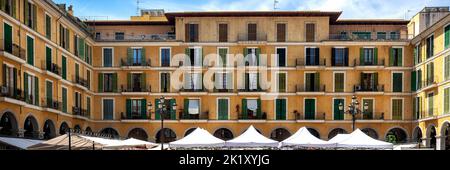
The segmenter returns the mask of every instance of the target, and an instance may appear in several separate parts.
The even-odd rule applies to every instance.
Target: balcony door
[[[314,99],[305,99],[304,102],[304,119],[307,120],[313,120],[315,119],[316,107],[316,100]]]
[[[255,23],[249,23],[247,26],[247,35],[248,41],[256,41],[257,39],[257,24]]]
[[[344,120],[344,112],[343,108],[342,110],[339,109],[339,105],[342,104],[342,106],[345,106],[345,102],[344,99],[334,99],[333,105],[333,109],[334,117],[333,115],[334,120]]]

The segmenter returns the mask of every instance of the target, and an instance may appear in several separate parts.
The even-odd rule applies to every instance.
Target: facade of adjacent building
[[[349,20],[339,19],[341,12],[291,11],[179,12],[166,13],[162,10],[143,10],[140,16],[134,16],[129,20],[82,21],[73,16],[73,8],[47,0],[0,0],[0,36],[0,83],[1,87],[0,108],[0,134],[8,136],[48,139],[65,133],[69,129],[107,133],[117,137],[130,137],[159,142],[161,111],[155,108],[160,102],[160,97],[164,96],[167,107],[164,115],[164,141],[172,141],[183,137],[197,127],[202,127],[219,138],[228,139],[238,136],[252,124],[264,135],[280,141],[305,125],[315,135],[326,140],[338,134],[352,132],[352,116],[345,112],[354,95],[360,103],[361,114],[357,115],[356,126],[372,137],[385,141],[388,135],[395,136],[395,142],[423,141],[423,145],[440,149],[449,148],[450,90],[448,83],[450,76],[450,18],[448,7],[426,8],[410,20]],[[215,54],[222,64],[218,69],[206,61],[209,54]],[[202,81],[208,78],[214,82],[214,88],[208,88]],[[178,53],[189,57],[190,62],[175,59]],[[175,72],[180,68],[190,66],[189,70],[180,76]],[[229,54],[239,54],[250,57],[246,59],[235,59]],[[174,88],[174,75],[182,82],[179,88]],[[269,88],[264,88],[264,80],[273,84]],[[219,69],[208,76],[207,71]],[[243,70],[237,69],[239,64],[245,66]],[[254,68],[266,68],[262,73]]]

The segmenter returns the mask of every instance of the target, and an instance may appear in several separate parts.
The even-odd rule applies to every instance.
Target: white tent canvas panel
[[[231,140],[225,142],[225,146],[228,147],[236,147],[249,148],[266,147],[271,148],[278,147],[279,142],[268,138],[259,133],[253,126],[250,126],[244,133],[237,137]]]
[[[185,137],[179,140],[172,142],[169,143],[169,147],[172,148],[195,148],[214,147],[223,147],[225,141],[222,140],[212,135],[207,131],[206,130],[201,128],[198,128]]]
[[[319,139],[310,133],[308,129],[306,127],[302,127],[294,134],[280,143],[280,147],[307,147],[322,148],[326,148],[333,147],[336,145],[320,139]]]
[[[359,129],[356,130],[347,136],[348,137],[337,143],[337,147],[340,148],[357,148],[376,149],[393,149],[393,144],[391,143],[386,142],[374,139],[367,135]]]

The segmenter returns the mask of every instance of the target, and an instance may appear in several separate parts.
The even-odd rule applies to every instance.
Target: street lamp
[[[359,114],[365,114],[359,108],[359,103],[356,96],[352,96],[352,100],[351,102],[348,106],[348,110],[344,111],[343,103],[339,103],[339,107],[338,105],[339,110],[352,115],[352,128],[354,132],[355,128],[356,116]],[[368,110],[368,104],[366,101],[363,106],[363,110],[366,111]]]
[[[155,104],[156,109],[159,109],[160,112],[161,126],[160,134],[161,150],[164,150],[164,146],[163,148],[164,142],[164,130],[165,132],[164,125],[164,117],[166,113],[168,110],[168,106],[165,101],[167,100],[163,97],[165,96],[161,96],[160,100],[159,98],[159,103]],[[149,111],[153,110],[153,106],[149,101],[148,106]],[[177,106],[175,102],[171,105],[173,106],[169,106],[173,108],[171,109],[176,111],[176,108]],[[169,109],[170,111],[170,108]]]

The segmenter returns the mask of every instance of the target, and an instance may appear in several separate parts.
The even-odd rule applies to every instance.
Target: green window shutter
[[[170,103],[171,117],[170,115],[171,119],[172,120],[176,120],[176,109],[174,110],[172,106],[175,104],[176,104],[176,100],[174,99],[170,99]]]
[[[16,10],[17,7],[16,2],[17,1],[13,0],[12,3],[12,11],[13,15],[12,15],[15,19],[17,17]]]
[[[127,73],[127,89],[132,89],[132,77],[131,79],[132,73]]]
[[[417,86],[416,79],[417,78],[416,75],[416,71],[412,71],[411,74],[411,91],[413,92],[417,90]]]
[[[127,62],[128,65],[132,63],[133,59],[133,52],[132,48],[127,48],[127,60],[128,64]]]
[[[399,48],[398,51],[398,66],[403,66],[402,60],[403,62],[403,55],[402,57],[403,53],[402,51],[404,50],[401,48]]]
[[[450,110],[450,88],[446,88],[445,90],[444,88],[444,114],[449,114]]]
[[[146,106],[147,100],[145,99],[141,99],[141,118],[146,119],[147,119],[147,115]]]
[[[35,95],[34,93],[35,97],[35,102],[37,106],[40,106],[39,99],[39,81],[38,77],[35,77],[35,87],[34,91],[35,89]]]
[[[8,53],[13,53],[13,49],[12,32],[12,26],[8,25],[9,24],[4,23],[4,45],[5,51],[10,52]]]
[[[62,69],[61,67],[62,71],[62,78],[65,80],[67,80],[67,64],[66,57],[64,56],[62,56]]]
[[[374,64],[377,65],[378,65],[378,48],[374,48]]]
[[[141,76],[141,88],[145,90],[146,90],[146,85],[147,87],[146,82],[146,73],[142,73]]]
[[[278,82],[279,80],[278,86],[279,84],[278,91],[279,92],[286,92],[286,74],[284,73],[280,73],[279,75]]]
[[[450,47],[450,25],[449,25],[445,27],[444,30],[444,38],[445,36],[444,45],[445,43],[444,48],[446,49]]]
[[[360,48],[360,65],[363,66],[364,64],[364,48]]]
[[[390,48],[389,62],[389,66],[394,66],[394,49],[392,48]]]
[[[158,110],[159,100],[160,99],[155,99],[155,106],[154,104],[155,112],[155,120],[160,120],[161,119],[160,110],[159,108]]]
[[[78,44],[78,48],[79,56],[82,60],[85,60],[85,39],[81,38],[79,38]]]
[[[30,38],[32,37],[27,36],[27,63],[34,66],[34,39]]]
[[[146,63],[146,49],[143,47],[141,50],[141,62],[143,66],[147,66],[145,65],[149,64],[151,63]]]
[[[51,20],[50,16],[46,15],[46,37],[50,39],[51,39]]]
[[[320,73],[316,72],[318,73],[314,73],[314,88],[318,90],[318,91],[322,90],[320,88],[321,85],[320,84]]]
[[[227,52],[228,54],[227,49],[223,48],[221,49],[219,49],[219,55],[221,59],[223,66],[226,66],[227,62]]]
[[[184,99],[184,115],[187,116],[189,115],[188,109],[189,107],[189,99]]]
[[[27,25],[28,27],[29,23],[29,11],[30,7],[28,1],[26,0],[24,0],[24,10],[25,8],[24,13],[24,18],[25,22],[24,20],[25,25]]]
[[[242,113],[242,117],[243,119],[247,119],[248,118],[247,107],[247,99],[242,99],[242,103],[241,107]]]
[[[247,57],[248,53],[248,48],[244,48],[243,51],[244,58]]]
[[[126,99],[126,112],[127,118],[131,118],[131,99]]]
[[[450,55],[448,56],[446,56],[444,62],[445,62],[444,65],[444,78],[445,80],[449,80],[450,78]]]
[[[52,49],[48,47],[46,47],[46,68],[47,70],[51,70],[52,58]]]
[[[255,53],[256,51],[256,58],[258,67],[260,64],[260,59],[261,49],[260,48],[256,48]]]
[[[52,87],[53,87],[51,82],[48,82],[47,80],[46,85],[46,96],[47,106],[51,106],[51,104],[53,103],[52,99],[53,101],[52,94],[52,89],[53,91]]]
[[[26,102],[29,102],[28,99],[29,96],[27,95],[29,94],[28,89],[28,79],[29,77],[27,73],[25,71],[24,74],[24,82],[23,80],[24,86],[23,84],[24,88],[24,96],[26,100]]]
[[[67,89],[63,88],[62,89],[62,112],[67,113]]]
[[[309,120],[314,119],[315,119],[315,99],[305,99],[305,111],[304,116],[305,116],[304,118]]]
[[[113,92],[117,92],[117,80],[118,76],[117,78],[117,73],[115,73],[114,72],[113,76],[112,80],[113,78],[113,83],[112,88],[113,86]]]
[[[257,116],[258,118],[262,118],[262,110],[261,99],[258,99],[257,102],[258,107],[257,110]]]
[[[98,92],[103,92],[103,73],[99,73],[98,76]]]
[[[335,121],[336,120],[343,120],[344,118],[343,111],[339,110],[339,105],[341,102],[344,107],[345,105],[344,100],[342,99],[334,99],[333,107],[334,117],[333,115]]]
[[[33,5],[31,6],[33,10],[33,25],[32,26],[34,30],[37,30],[37,9],[36,5]]]
[[[393,73],[393,81],[392,79],[393,85],[393,92],[402,92],[402,84],[403,86],[402,78],[402,74],[400,73]]]
[[[218,119],[221,120],[228,120],[228,100],[226,99],[219,99],[218,104],[219,102],[219,106],[218,110],[219,108]]]

